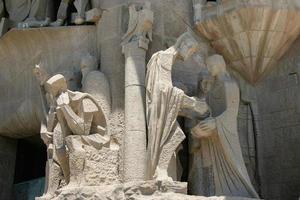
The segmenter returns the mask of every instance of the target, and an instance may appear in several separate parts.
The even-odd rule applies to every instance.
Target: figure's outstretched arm
[[[179,113],[179,115],[190,118],[191,119],[197,118],[201,118],[205,117],[209,115],[209,108],[205,100],[206,99],[201,99],[194,97],[190,97],[184,94],[181,105],[181,110]]]

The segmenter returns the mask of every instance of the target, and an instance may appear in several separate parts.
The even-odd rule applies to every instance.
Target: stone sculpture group
[[[9,146],[11,150],[5,152],[6,145],[0,145],[0,170],[9,174],[9,180],[2,181],[6,174],[0,174],[0,199],[9,199],[14,184],[23,190],[23,180],[30,186],[38,177],[39,185],[45,183],[44,192],[37,195],[36,200],[87,199],[114,200],[129,199],[174,200],[179,199],[196,200],[215,199],[240,200],[266,198],[284,199],[298,195],[296,186],[299,182],[299,160],[296,153],[299,107],[296,101],[299,97],[299,57],[297,53],[299,42],[295,42],[300,33],[300,0],[219,0],[215,1],[199,0],[9,0],[0,0],[0,86],[5,94],[0,96],[0,144],[5,136],[14,140]],[[269,73],[280,59],[279,70]],[[286,151],[291,156],[282,164]],[[38,161],[28,164],[28,160]]]
[[[123,149],[123,163],[124,177],[120,177],[119,171],[122,167],[119,160],[120,146],[111,136],[109,124],[111,109],[110,85],[104,73],[98,70],[98,60],[88,53],[81,58],[82,86],[81,91],[69,91],[66,78],[61,74],[50,75],[44,70],[42,65],[37,65],[33,71],[39,83],[43,105],[44,119],[41,124],[40,134],[47,148],[46,184],[44,195],[37,199],[72,199],[69,195],[82,194],[87,190],[101,199],[106,199],[104,195],[119,196],[113,199],[139,198],[137,196],[169,192],[175,196],[187,194],[187,185],[181,182],[181,170],[178,152],[183,141],[188,137],[191,141],[189,149],[192,155],[192,161],[189,177],[189,190],[192,194],[202,196],[223,196],[259,198],[249,178],[243,158],[238,136],[237,119],[240,98],[238,85],[226,70],[226,63],[222,56],[212,52],[208,43],[190,29],[180,36],[173,46],[153,54],[146,67],[146,54],[149,44],[152,40],[152,31],[154,18],[150,3],[146,3],[141,6],[129,5],[129,18],[128,29],[122,39],[122,50],[125,57],[125,129]],[[62,0],[57,13],[56,21],[51,22],[51,17],[38,18],[39,9],[50,9],[49,1],[27,1],[26,3],[17,0],[5,2],[11,20],[18,22],[21,27],[60,26],[65,22],[69,1]],[[184,89],[174,86],[172,78],[173,65],[179,60],[184,62],[191,59],[201,67],[198,96],[189,97]],[[74,4],[78,12],[74,21],[76,25],[88,21],[87,16],[88,1],[75,0]],[[177,121],[179,115],[189,121],[189,131],[185,132]],[[22,18],[14,18],[14,12],[23,12]],[[0,5],[0,16],[3,12],[3,1]],[[206,68],[199,63],[199,59],[205,62]]]
[[[222,56],[216,54],[205,57],[207,67],[202,70],[204,75],[199,82],[199,97],[190,97],[181,89],[174,86],[172,82],[172,68],[176,59],[186,60],[190,58],[198,58],[199,49],[208,48],[200,44],[190,30],[179,37],[175,45],[166,50],[155,53],[149,61],[146,74],[144,78],[145,90],[138,90],[136,98],[141,99],[145,98],[146,107],[145,118],[147,126],[147,134],[136,135],[137,130],[127,134],[131,140],[125,139],[125,149],[130,155],[130,150],[126,149],[126,145],[130,145],[131,152],[139,151],[140,161],[130,165],[136,165],[135,169],[130,169],[127,175],[128,182],[138,183],[133,174],[144,179],[143,184],[166,184],[166,188],[178,187],[174,192],[183,193],[187,190],[186,185],[180,183],[180,169],[177,152],[182,142],[186,137],[177,120],[178,115],[193,121],[188,137],[192,138],[193,144],[191,148],[193,156],[193,162],[189,177],[193,195],[212,196],[230,196],[258,198],[247,172],[243,159],[237,131],[237,120],[239,101],[239,88],[226,70],[226,65]],[[68,90],[66,80],[63,75],[57,74],[50,77],[39,65],[33,70],[40,83],[42,93],[45,100],[45,120],[41,126],[41,137],[47,146],[48,157],[46,173],[46,183],[45,194],[38,199],[51,199],[57,196],[58,191],[68,191],[72,189],[93,186],[120,184],[117,167],[119,146],[111,140],[107,121],[110,111],[110,99],[109,86],[104,74],[97,70],[97,61],[93,56],[89,55],[82,58],[81,66],[82,72],[82,92],[75,92]],[[133,69],[138,62],[145,62],[145,52],[149,39],[147,34],[152,26],[144,26],[137,31],[133,28],[130,34],[135,34],[131,38],[125,37],[124,51],[127,59],[132,59],[126,62],[126,68]],[[137,87],[134,80],[127,79],[126,95],[130,94]],[[135,136],[143,140],[142,144],[148,142],[147,146],[142,146],[134,141]],[[128,123],[135,118],[129,115]],[[143,22],[152,22],[139,18]],[[149,5],[143,9],[149,9]]]

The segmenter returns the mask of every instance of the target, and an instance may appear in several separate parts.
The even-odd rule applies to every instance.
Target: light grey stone
[[[122,38],[122,48],[125,58],[125,124],[124,147],[124,181],[142,180],[146,180],[146,128],[145,105],[145,82],[146,52],[148,49],[148,44],[152,39],[153,12],[151,10],[151,4],[147,2],[143,5],[141,10],[137,10],[137,5],[133,4],[129,5],[129,15],[128,30]],[[136,102],[134,106],[132,106],[132,102]],[[136,163],[140,163],[137,167]]]

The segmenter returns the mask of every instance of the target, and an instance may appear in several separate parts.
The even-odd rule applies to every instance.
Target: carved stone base
[[[112,148],[108,147],[109,145],[102,146],[100,149],[96,149],[96,148],[83,142],[80,136],[68,136],[66,139],[68,148],[70,149],[69,157],[70,173],[70,183],[66,187],[74,187],[97,186],[102,186],[116,184],[120,184],[119,169],[119,148]]]
[[[63,188],[56,193],[57,196],[52,198],[40,198],[37,200],[67,200],[80,199],[95,200],[93,199],[102,200],[166,200],[253,200],[253,199],[237,197],[209,197],[193,196],[187,195],[187,183],[181,182],[172,182],[164,181],[166,182],[156,181],[144,181],[140,182],[130,182],[130,183],[98,187],[100,186],[77,187],[71,188],[69,187]]]
[[[68,196],[77,194],[79,190],[81,192],[78,195],[83,197],[79,199],[85,199],[85,192],[90,191],[90,188],[97,188],[94,192],[102,191],[106,192],[105,188],[111,185],[116,185],[120,184],[119,169],[119,149],[118,145],[114,145],[109,142],[97,143],[93,143],[94,135],[83,136],[75,135],[70,136],[66,137],[66,142],[68,149],[68,156],[70,176],[70,182],[66,185],[61,188],[56,189],[55,194],[49,192],[41,197],[36,198],[36,200],[60,199],[61,192],[64,196],[66,190],[67,197]],[[89,140],[94,146],[84,141]],[[65,199],[64,197],[61,199]]]
[[[156,197],[162,197],[168,194],[176,195],[176,193],[186,194],[187,190],[187,183],[179,182],[144,181],[140,182],[132,182],[124,184],[119,184],[107,186],[98,186],[76,187],[72,188],[68,187],[63,188],[57,192],[55,197],[50,198],[36,199],[37,200],[64,200],[82,199],[113,200],[121,200],[130,199],[134,200],[143,199],[156,199]]]

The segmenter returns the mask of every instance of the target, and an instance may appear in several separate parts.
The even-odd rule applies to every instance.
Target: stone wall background
[[[261,182],[261,190],[264,198],[276,200],[282,199],[289,200],[297,199],[300,195],[300,119],[300,56],[299,52],[300,48],[300,40],[299,38],[285,55],[278,64],[277,68],[264,80],[257,85],[255,89],[257,97],[259,112],[259,121],[261,129],[261,135],[258,136],[259,159]]]
[[[51,75],[59,73],[63,74],[68,81],[71,91],[80,87],[80,79],[81,75],[80,68],[80,57],[88,53],[97,56],[95,26],[89,26],[79,27],[73,26],[71,27],[45,28],[41,29],[16,30],[12,30],[1,38],[0,43],[0,93],[4,95],[0,95],[0,129],[1,135],[13,138],[22,138],[39,134],[40,124],[40,120],[42,117],[41,108],[42,108],[39,84],[33,74],[33,67],[41,62],[41,66]]]
[[[2,137],[0,137],[0,186],[0,199],[6,200],[11,198],[13,186],[15,169],[15,163],[16,155],[17,143],[15,140],[9,139]]]

